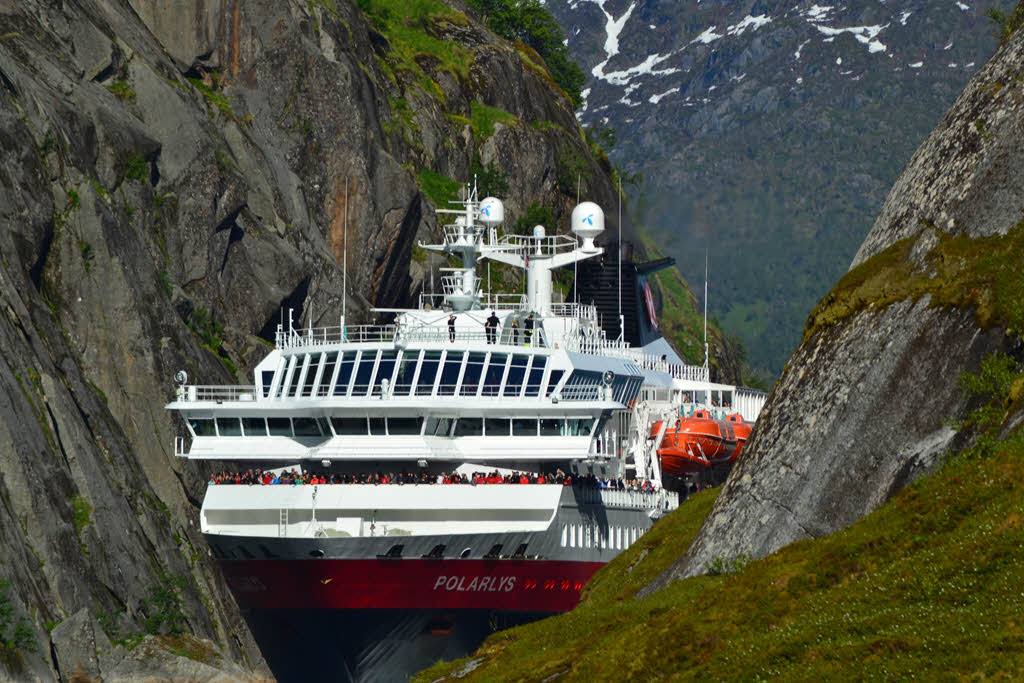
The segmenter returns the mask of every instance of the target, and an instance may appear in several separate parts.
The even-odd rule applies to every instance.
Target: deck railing
[[[499,395],[497,387],[484,386],[478,396],[476,386],[470,392],[465,385],[461,386],[443,384],[437,386],[433,395],[416,392],[410,393],[410,385],[391,386],[385,394],[380,384],[371,388],[367,385],[354,385],[350,394],[331,395],[326,387],[320,387],[314,394],[270,399],[274,401],[335,399],[342,400],[364,400],[370,398],[380,400],[427,399],[466,399],[492,401],[520,400],[521,396],[519,389]],[[189,385],[178,388],[177,397],[179,401],[220,403],[235,402],[251,402],[259,399],[254,386],[211,386]],[[601,387],[591,386],[570,386],[562,389],[558,396],[559,400],[567,402],[601,400]],[[526,385],[525,400],[544,400],[548,398],[540,395],[541,385]]]
[[[341,343],[446,343],[450,341],[450,334],[447,326],[423,326],[413,327],[392,325],[369,325],[278,330],[275,337],[276,346],[280,349],[334,345]],[[542,328],[536,327],[528,344],[525,329],[520,329],[516,332],[507,326],[499,330],[496,340],[499,344],[530,346],[541,348],[549,347],[547,336]],[[481,325],[480,329],[456,328],[455,342],[489,342],[488,335]]]
[[[230,386],[226,385],[189,385],[178,387],[177,395],[179,401],[220,403],[227,402],[252,402],[258,399],[255,386],[249,385]]]
[[[645,509],[669,511],[678,507],[678,493],[663,490],[649,491],[641,491],[610,489],[581,488],[576,490],[577,501],[584,504],[598,504],[613,508]]]

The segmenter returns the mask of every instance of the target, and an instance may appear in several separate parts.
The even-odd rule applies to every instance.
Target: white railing
[[[662,490],[648,491],[621,490],[615,489],[578,488],[575,493],[578,501],[585,504],[600,504],[606,507],[651,510],[670,510],[678,507],[678,494]]]
[[[251,402],[257,400],[256,386],[248,385],[227,386],[207,385],[178,386],[177,395],[179,401],[200,402],[213,402],[217,403],[230,402]]]
[[[501,246],[523,251],[532,256],[550,256],[574,250],[578,245],[575,238],[567,235],[554,235],[537,238],[532,236],[512,234],[504,234],[495,241],[488,242],[488,246]]]
[[[479,301],[481,309],[501,311],[525,311],[527,307],[527,301],[525,295],[519,294],[500,294],[481,292]],[[434,293],[436,294],[420,294],[419,301],[420,308],[424,310],[440,310],[447,307],[446,294]]]
[[[596,322],[597,320],[597,313],[596,306],[573,303],[553,303],[550,307],[551,316],[571,318]]]
[[[604,339],[602,331],[601,335],[589,336],[577,333],[565,336],[565,349],[575,352],[619,357],[633,362],[645,369],[667,373],[676,379],[706,383],[710,381],[710,373],[708,367],[674,363],[661,358],[644,353],[634,348],[628,342]]]
[[[297,329],[288,330],[278,329],[276,336],[276,347],[282,349],[335,345],[341,343],[391,343],[400,339],[406,342],[450,342],[450,332],[446,325],[425,325],[414,327],[391,325],[370,325]],[[544,330],[538,327],[533,330],[532,337],[528,345],[525,330],[521,328],[515,334],[509,326],[504,326],[496,337],[497,343],[545,348],[549,346]],[[470,330],[460,327],[456,329],[456,342],[474,341],[487,343],[488,335],[481,325],[480,329]]]
[[[597,401],[601,400],[602,387],[598,386],[584,386],[565,386],[557,392],[558,400],[569,401]]]

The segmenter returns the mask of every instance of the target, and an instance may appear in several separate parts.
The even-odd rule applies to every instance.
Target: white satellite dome
[[[494,197],[486,197],[481,201],[479,206],[480,220],[485,226],[492,227],[498,226],[504,222],[504,207],[502,201]]]
[[[597,251],[593,240],[605,230],[605,218],[603,210],[595,203],[587,201],[579,204],[573,210],[571,218],[571,231],[583,240],[582,251]]]
[[[536,239],[540,239],[545,237],[546,233],[545,227],[542,225],[535,225],[532,230],[533,237]]]

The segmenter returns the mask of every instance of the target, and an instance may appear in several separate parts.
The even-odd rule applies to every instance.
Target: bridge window
[[[293,423],[294,435],[297,437],[310,437],[321,436],[320,428],[318,422],[313,418],[294,418]]]
[[[309,355],[309,360],[303,381],[301,396],[308,397],[312,394],[317,372],[324,354]]]
[[[564,370],[557,369],[559,370],[552,369],[550,374],[545,395],[546,397],[550,397],[555,390],[559,382],[564,374]]]
[[[386,436],[386,421],[384,417],[370,417],[369,420],[370,435],[377,436]]]
[[[482,396],[499,397],[501,385],[508,359],[508,355],[504,354],[492,353],[487,368],[482,389]]]
[[[480,382],[486,357],[486,353],[470,353],[461,384],[460,393],[461,396],[477,396]]]
[[[540,420],[540,436],[561,436],[564,421],[560,419],[554,419],[546,418]]]
[[[523,355],[513,355],[502,395],[507,397],[514,396],[520,396],[522,391],[526,373],[526,369],[529,361],[529,356]]]
[[[216,421],[217,425],[217,429],[219,436],[242,436],[241,422],[239,418],[217,418]]]
[[[291,419],[287,418],[267,418],[268,431],[271,436],[285,436],[292,437]]]
[[[270,397],[270,393],[275,371],[267,371],[265,370],[260,372],[261,384],[259,389],[261,397]]]
[[[494,544],[488,552],[484,556],[485,559],[499,559],[502,548],[502,544]]]
[[[245,436],[257,437],[267,435],[266,423],[264,418],[242,418],[243,427]]]
[[[397,351],[382,351],[375,378],[373,381],[372,395],[378,396],[382,394],[383,383],[385,380],[390,384],[392,383],[397,359]]]
[[[425,559],[441,559],[444,557],[444,553],[446,546],[443,544],[437,544],[432,548],[430,552],[422,556]]]
[[[420,435],[423,423],[423,418],[419,417],[387,417],[388,431],[390,435]]]
[[[438,372],[442,352],[438,351],[424,351],[424,357],[416,384],[416,390],[415,392],[417,396],[428,396],[432,395]]]
[[[290,385],[288,389],[287,397],[295,397],[299,395],[299,388],[308,360],[308,355],[300,355],[295,357],[296,363],[292,375]]]
[[[188,424],[195,437],[206,436],[216,436],[213,420],[208,418],[188,418]]]
[[[367,418],[363,417],[331,417],[330,420],[335,433],[339,436],[362,436],[367,435]]]
[[[442,396],[454,396],[459,377],[464,354],[460,352],[448,352],[445,359],[441,373],[440,382],[437,393]]]
[[[546,367],[547,357],[543,355],[534,355],[526,386],[525,396],[530,397],[537,397],[540,391],[545,368]]]
[[[333,396],[347,396],[349,385],[352,377],[356,358],[356,353],[352,352],[347,352],[340,355],[341,360],[338,375],[333,391]]]
[[[411,394],[413,389],[413,385],[419,355],[419,351],[407,351],[402,352],[401,360],[398,365],[398,369],[395,378],[394,391],[394,395],[403,396],[407,396]]]
[[[315,395],[321,397],[329,395],[329,391],[339,355],[338,352],[327,353],[324,361],[323,368],[317,388],[315,390]]]
[[[537,436],[538,430],[538,421],[535,419],[516,418],[512,420],[512,436]]]
[[[483,422],[482,418],[459,418],[456,423],[454,436],[458,437],[469,436],[483,436]]]
[[[566,421],[566,435],[571,436],[589,436],[594,421],[593,418],[571,418]]]
[[[424,435],[446,437],[450,436],[454,422],[454,418],[438,417],[428,418]]]
[[[362,351],[355,374],[355,379],[351,394],[353,396],[364,396],[368,395],[370,388],[370,384],[378,355],[378,351]]]
[[[485,418],[485,428],[487,436],[502,436],[506,437],[510,435],[510,424],[511,420],[507,419],[491,418]]]

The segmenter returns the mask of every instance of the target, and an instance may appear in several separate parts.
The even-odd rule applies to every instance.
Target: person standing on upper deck
[[[528,346],[531,344],[535,325],[533,313],[531,311],[524,323],[524,344]]]
[[[496,315],[496,312],[492,310],[490,317],[488,317],[485,323],[485,329],[488,344],[496,344],[497,333],[500,320]]]
[[[450,342],[454,342],[455,340],[456,318],[455,314],[451,313],[449,318],[447,322]]]

